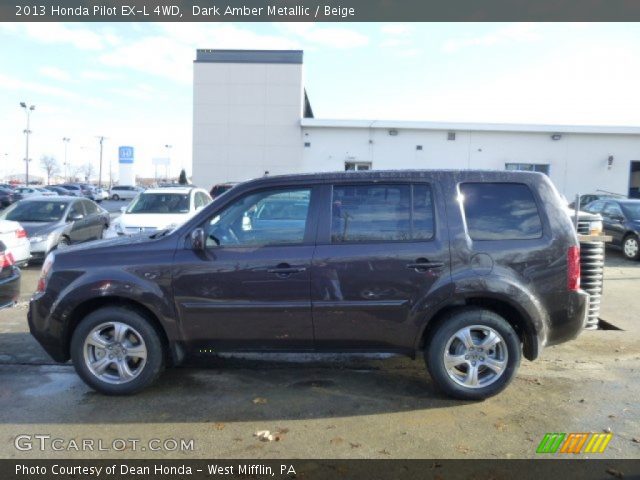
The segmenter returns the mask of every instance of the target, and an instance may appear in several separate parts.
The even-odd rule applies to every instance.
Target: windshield
[[[47,202],[31,202],[17,203],[10,207],[0,215],[0,219],[22,222],[56,222],[61,220],[67,208],[68,203],[55,201]]]
[[[127,214],[176,214],[189,212],[189,194],[175,193],[141,193],[133,201],[126,211]]]
[[[626,215],[632,219],[633,220],[640,220],[640,202],[636,203],[625,203],[621,204],[622,207]]]

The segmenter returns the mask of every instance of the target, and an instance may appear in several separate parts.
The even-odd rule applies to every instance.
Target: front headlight
[[[599,220],[595,221],[591,221],[589,224],[589,229],[590,235],[601,235],[603,232],[603,222]]]

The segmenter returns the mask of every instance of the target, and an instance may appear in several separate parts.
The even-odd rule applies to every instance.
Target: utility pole
[[[27,123],[26,128],[24,131],[26,138],[26,158],[25,156],[26,170],[25,180],[27,187],[29,184],[29,164],[30,160],[29,155],[29,137],[31,133],[30,126],[30,115],[35,109],[35,105],[30,105],[28,108],[26,102],[20,102],[20,106],[25,109],[27,117]]]
[[[171,160],[171,156],[170,152],[173,145],[165,144],[165,148],[167,149],[167,163],[165,166],[165,181],[168,182],[168,173],[170,166]]]
[[[67,150],[68,144],[70,140],[70,138],[64,136],[62,140],[64,144],[64,172],[65,182],[70,181],[68,178],[68,169]]]
[[[103,152],[103,144],[104,140],[108,137],[101,136],[98,136],[100,146],[99,163],[99,171],[98,188],[102,188],[102,172]]]

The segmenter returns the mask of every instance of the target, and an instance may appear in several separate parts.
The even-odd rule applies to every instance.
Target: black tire
[[[91,313],[81,321],[72,336],[70,351],[72,360],[77,373],[88,386],[101,393],[108,395],[129,395],[137,392],[147,387],[156,381],[164,369],[165,363],[165,353],[159,334],[152,324],[142,315],[135,310],[123,307],[105,307]],[[103,380],[91,372],[85,361],[84,343],[87,337],[96,327],[109,322],[120,322],[134,329],[140,334],[145,344],[147,353],[146,362],[137,376],[131,380],[124,383],[115,384]]]
[[[120,199],[119,195],[115,194],[112,196],[112,200],[116,201],[120,200]]]
[[[626,236],[623,240],[622,245],[622,250],[623,256],[627,259],[632,260],[636,260],[640,259],[640,248],[638,248],[640,245],[640,240],[637,235],[631,233]],[[635,242],[635,254],[631,254],[627,248],[627,242]]]
[[[492,311],[476,307],[466,307],[452,311],[438,321],[436,328],[430,334],[425,347],[425,361],[429,372],[437,388],[449,396],[463,400],[482,400],[497,394],[506,388],[512,380],[519,366],[521,357],[521,342],[516,332],[506,320]],[[458,331],[473,326],[488,327],[498,333],[504,342],[504,346],[500,347],[501,352],[506,352],[505,360],[506,366],[500,375],[484,366],[478,366],[481,371],[481,375],[485,375],[490,381],[492,375],[497,377],[492,382],[484,386],[479,386],[474,388],[462,385],[453,379],[445,366],[444,358],[446,346]],[[471,366],[463,363],[460,373]],[[481,356],[482,361],[487,357]]]

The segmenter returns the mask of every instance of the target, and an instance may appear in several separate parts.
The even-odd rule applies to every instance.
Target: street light
[[[68,144],[71,139],[67,137],[63,137],[62,140],[64,143],[64,173],[65,181],[70,181],[67,174],[68,172],[67,150]]]
[[[168,171],[170,166],[171,158],[170,154],[170,150],[172,147],[172,145],[166,144],[165,143],[165,147],[167,150],[167,163],[165,166],[165,181],[168,181]]]
[[[20,106],[25,110],[27,118],[27,123],[26,128],[24,131],[26,138],[26,153],[25,157],[26,169],[26,174],[25,178],[27,187],[29,184],[29,161],[30,163],[29,154],[29,135],[32,133],[30,129],[30,116],[31,112],[35,110],[35,105],[27,106],[26,102],[20,102]]]
[[[103,143],[106,138],[107,140],[107,137],[101,136],[96,136],[99,140],[100,147],[99,166],[99,171],[98,188],[102,188],[102,173],[103,153]]]

